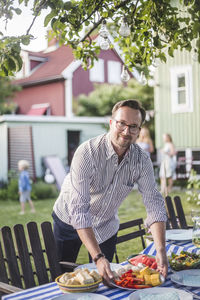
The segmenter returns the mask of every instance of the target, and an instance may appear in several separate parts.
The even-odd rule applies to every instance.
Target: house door
[[[67,137],[68,153],[68,164],[70,167],[72,159],[75,151],[79,145],[80,141],[80,131],[67,131]]]

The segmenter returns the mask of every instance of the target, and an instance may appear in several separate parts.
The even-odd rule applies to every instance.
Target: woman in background
[[[159,174],[161,182],[161,193],[165,196],[166,196],[171,192],[173,184],[173,177],[175,173],[176,165],[176,152],[175,147],[170,134],[164,134],[163,136],[164,146],[162,150],[161,151],[162,156],[161,157],[160,174]]]
[[[150,155],[150,154],[154,152],[154,148],[152,140],[150,136],[149,129],[146,127],[142,127],[140,131],[140,133],[138,139],[136,141],[137,144]]]

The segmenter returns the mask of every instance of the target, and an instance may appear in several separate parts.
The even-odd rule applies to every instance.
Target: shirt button
[[[119,165],[115,164],[113,165],[116,167]]]

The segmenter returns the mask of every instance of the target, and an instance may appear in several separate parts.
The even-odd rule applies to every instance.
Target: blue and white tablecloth
[[[2,297],[2,300],[48,300],[52,299],[57,296],[62,295],[62,293],[59,288],[55,282],[39,286],[16,293],[10,294]],[[128,291],[116,288],[110,288],[101,284],[95,293],[100,294],[106,296],[110,299],[117,300],[128,300],[129,295],[133,291]],[[179,254],[182,250],[191,252],[200,253],[200,249],[196,248],[191,242],[189,243],[182,243],[176,244],[170,243],[166,243],[166,247],[167,255],[169,255],[173,252]],[[155,247],[153,242],[142,252],[150,255],[155,255],[156,253]],[[165,282],[162,286],[167,287],[174,287],[170,279],[172,273],[169,267],[168,275]],[[186,288],[192,291],[199,295],[200,295],[200,288]],[[127,261],[121,264],[126,266]],[[180,289],[185,289],[182,285]]]

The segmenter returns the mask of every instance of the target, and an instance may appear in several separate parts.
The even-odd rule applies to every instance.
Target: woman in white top
[[[176,165],[176,152],[175,147],[173,143],[172,138],[170,134],[164,134],[163,137],[164,142],[164,146],[162,150],[162,156],[160,168],[160,174],[159,174],[161,182],[161,193],[165,196],[166,196],[171,192],[173,184],[173,177],[175,173]]]
[[[142,127],[140,131],[140,133],[138,139],[136,141],[137,144],[150,155],[150,153],[153,153],[154,149],[153,143],[151,138],[150,136],[149,129],[146,127]]]

